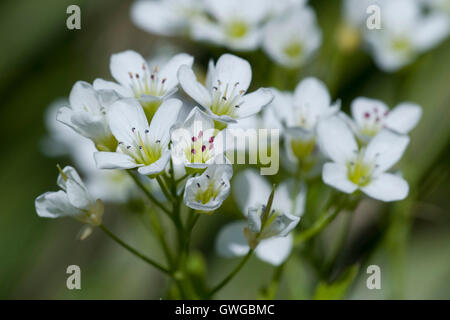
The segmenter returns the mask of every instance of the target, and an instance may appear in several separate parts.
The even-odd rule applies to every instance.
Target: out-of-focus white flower
[[[117,146],[117,142],[113,137],[106,118],[108,106],[102,104],[99,94],[94,89],[90,84],[79,80],[72,88],[69,99],[70,106],[60,108],[57,115],[57,120],[68,126],[83,136],[92,140],[98,150],[106,151],[113,150]]]
[[[193,57],[185,53],[181,53],[174,56],[162,67],[155,66],[150,70],[148,64],[140,54],[132,50],[128,50],[123,52],[112,55],[110,65],[110,71],[117,83],[100,79],[96,79],[93,84],[95,89],[104,92],[114,92],[119,98],[136,98],[141,104],[149,121],[151,121],[152,117],[163,101],[176,92],[178,83],[177,74],[178,69],[183,65],[192,66],[193,62]]]
[[[250,64],[246,60],[230,54],[224,54],[218,60],[216,65],[211,61],[209,64],[206,82],[206,86],[199,83],[192,69],[187,66],[180,67],[178,74],[179,81],[181,86],[188,95],[201,105],[212,119],[224,123],[230,123],[257,113],[265,106],[271,102],[273,96],[269,89],[261,88],[254,92],[247,94],[246,93],[251,81],[252,73]]]
[[[390,0],[381,2],[382,22],[382,28],[379,30],[366,30],[365,34],[365,38],[373,51],[373,55],[376,63],[382,70],[389,72],[395,71],[410,63],[420,54],[436,46],[448,35],[450,28],[450,20],[445,16],[441,14],[423,14],[420,5],[418,1],[404,0]]]
[[[125,202],[133,192],[135,185],[131,178],[123,172],[114,170],[101,170],[97,169],[94,161],[93,154],[97,151],[92,141],[78,134],[73,130],[56,119],[57,112],[60,107],[67,104],[66,99],[61,99],[51,104],[48,108],[45,118],[46,127],[49,131],[49,135],[44,138],[42,148],[46,155],[53,157],[68,155],[75,164],[76,167],[80,169],[84,177],[85,184],[94,198],[100,198],[104,201],[109,202]]]
[[[233,182],[233,194],[239,208],[244,215],[248,216],[251,227],[245,221],[236,221],[227,225],[220,231],[216,241],[216,250],[221,256],[228,257],[242,256],[246,254],[250,247],[244,233],[245,228],[250,227],[249,230],[256,232],[260,229],[259,235],[255,239],[258,243],[255,250],[257,257],[266,262],[276,265],[280,265],[289,255],[291,251],[293,243],[293,237],[289,232],[295,227],[303,213],[305,205],[306,187],[297,181],[289,180],[282,183],[276,188],[272,205],[275,215],[271,215],[274,220],[264,226],[264,230],[260,230],[261,223],[260,217],[261,208],[254,210],[253,206],[267,202],[271,192],[271,188],[268,182],[263,178],[254,170],[248,169],[236,175]]]
[[[332,117],[321,122],[318,127],[318,137],[320,145],[325,154],[333,161],[325,164],[323,168],[322,177],[325,183],[345,193],[352,193],[359,189],[370,197],[383,201],[395,201],[404,199],[408,195],[409,189],[408,184],[402,177],[385,172],[400,160],[409,142],[409,136],[397,134],[389,130],[382,130],[370,141],[366,148],[359,148],[354,136],[344,120],[338,117]]]
[[[211,213],[222,205],[222,202],[228,197],[230,190],[230,180],[232,176],[232,166],[229,164],[218,164],[209,166],[202,175],[188,179],[186,183],[184,198],[184,203],[189,207],[203,213]]]
[[[280,92],[274,89],[275,98],[272,103],[275,112],[285,128],[286,138],[286,144],[289,158],[293,161],[302,160],[310,156],[315,149],[316,143],[316,128],[318,123],[322,120],[336,113],[340,107],[340,102],[338,101],[332,104],[330,95],[324,83],[315,78],[306,78],[298,84],[293,94],[286,92]]]
[[[164,101],[158,109],[149,125],[142,106],[135,99],[122,99],[111,105],[108,115],[108,119],[112,131],[114,135],[119,142],[116,152],[97,152],[94,155],[98,168],[105,169],[125,169],[138,168],[138,172],[144,175],[155,176],[161,173],[165,168],[170,158],[170,153],[168,146],[170,139],[170,129],[175,122],[182,105],[181,101],[176,99],[169,99]]]
[[[140,0],[134,2],[131,8],[131,16],[132,20],[136,25],[144,30],[152,33],[170,36],[170,35],[187,34],[190,28],[190,22],[200,16],[204,13],[204,0]]]
[[[270,17],[276,17],[289,12],[291,10],[304,6],[307,2],[309,0],[272,0],[271,3],[271,8],[269,13]]]
[[[364,143],[366,143],[383,129],[387,128],[401,134],[406,134],[414,128],[421,118],[422,110],[419,105],[407,102],[401,103],[391,110],[381,101],[363,97],[359,97],[352,102],[351,107],[351,111],[353,119],[351,119],[342,113],[341,114],[348,122],[350,126],[354,131],[359,139]]]
[[[304,65],[308,60],[317,50],[321,46],[322,34],[317,24],[315,12],[309,7],[302,7],[300,6],[268,23],[265,29],[263,47],[266,53],[277,63],[290,68],[294,68]]]
[[[101,200],[94,201],[74,167],[66,166],[60,173],[57,180],[57,184],[62,190],[55,192],[47,192],[36,198],[35,203],[37,214],[41,217],[49,218],[70,217],[74,218],[82,222],[93,226],[97,226],[101,224],[102,217],[104,209]]]
[[[208,17],[194,19],[192,22],[191,35],[193,39],[206,41],[225,46],[230,49],[243,51],[250,50],[254,50],[260,45],[262,33],[262,24],[269,15],[272,4],[270,0],[229,0],[225,1],[221,0],[206,0],[205,5],[206,12],[212,19]]]
[[[186,168],[203,169],[216,162],[224,152],[222,146],[222,133],[215,129],[213,120],[209,117],[196,106],[189,114],[183,123],[178,123],[173,127],[171,135],[172,141],[172,157],[175,164],[184,164]]]

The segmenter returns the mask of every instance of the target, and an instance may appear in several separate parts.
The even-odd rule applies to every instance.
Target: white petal
[[[265,204],[270,196],[271,190],[270,183],[260,175],[257,170],[251,169],[247,169],[243,171],[236,174],[232,181],[233,190],[232,190],[234,198],[238,207],[243,214],[247,215],[249,207],[255,206],[258,204]]]
[[[284,212],[290,213],[294,215],[299,217],[303,215],[305,207],[306,197],[306,185],[294,179],[290,179],[283,182],[276,188],[273,203],[273,208],[279,211]]]
[[[112,75],[116,80],[116,81],[125,86],[129,86],[131,82],[130,73],[132,73],[134,77],[138,73],[143,79],[144,75],[143,65],[147,69],[147,73],[149,72],[147,63],[143,57],[138,53],[132,50],[128,50],[116,54],[112,54],[110,62],[110,71]]]
[[[190,67],[192,67],[194,59],[192,56],[185,53],[180,53],[171,58],[164,67],[162,67],[159,73],[160,79],[166,79],[164,88],[168,91],[172,90],[178,83],[177,75],[179,68],[183,65]]]
[[[284,262],[289,256],[292,250],[293,244],[293,238],[290,233],[287,237],[280,237],[263,240],[260,242],[255,251],[256,256],[260,259],[275,266],[278,266]]]
[[[247,241],[243,233],[246,223],[243,221],[236,221],[227,225],[221,229],[216,240],[215,245],[216,251],[219,255],[223,257],[230,258],[238,256],[244,256],[250,249]]]
[[[138,166],[135,162],[133,158],[125,154],[114,152],[94,152],[94,158],[98,169],[129,169],[134,168]]]
[[[408,183],[402,178],[393,174],[383,173],[378,176],[372,180],[369,184],[360,189],[369,196],[376,199],[387,202],[392,201],[396,201],[405,199],[408,195],[409,189]]]
[[[437,13],[435,14],[429,14],[427,17],[423,18],[421,22],[417,27],[413,35],[413,41],[415,46],[421,51],[425,51],[431,49],[437,45],[447,37],[450,31],[450,21],[449,16],[444,14]]]
[[[187,19],[173,10],[173,6],[169,5],[171,1],[135,1],[131,8],[131,17],[134,23],[141,28],[149,32],[164,35],[173,35],[179,33],[186,23]]]
[[[336,116],[320,121],[317,129],[318,141],[322,151],[330,158],[334,161],[338,163],[346,164],[349,160],[353,158],[358,149],[357,143],[351,130],[343,120]]]
[[[321,81],[315,78],[306,78],[298,84],[295,90],[294,95],[294,100],[296,105],[301,106],[306,108],[315,114],[321,116],[330,107],[331,99],[327,88],[325,84]]]
[[[93,205],[93,201],[91,197],[88,192],[87,188],[85,186],[72,179],[68,179],[67,184],[67,188],[66,192],[70,203],[75,207],[80,209],[87,210]]]
[[[243,118],[248,117],[257,113],[264,107],[270,103],[273,99],[273,95],[271,90],[265,88],[261,88],[256,91],[249,94],[243,95],[238,112],[238,117]]]
[[[103,79],[98,78],[94,80],[93,85],[94,89],[98,91],[101,90],[110,90],[114,91],[122,97],[134,97],[134,95],[132,91],[129,87],[123,86],[111,81],[107,81]]]
[[[241,58],[234,55],[228,54],[223,54],[218,60],[216,64],[215,70],[215,74],[213,78],[213,85],[220,81],[224,84],[234,85],[239,82],[239,89],[243,90],[247,90],[250,84],[252,76],[251,66],[247,60]]]
[[[363,127],[366,121],[367,121],[366,114],[368,114],[373,117],[377,109],[376,114],[383,116],[389,109],[386,104],[379,100],[371,99],[363,97],[357,97],[351,104],[351,111],[353,119],[354,119],[359,127]]]
[[[422,109],[419,105],[411,103],[401,103],[390,112],[387,117],[385,122],[385,126],[399,133],[406,134],[410,131],[416,126],[420,119],[422,114]]]
[[[99,102],[97,93],[94,89],[89,83],[82,81],[77,81],[73,87],[70,93],[69,100],[71,106],[74,111],[85,111],[87,107],[87,109],[97,112],[100,110],[101,106]]]
[[[62,169],[62,170],[65,176],[69,179],[71,179],[82,185],[83,183],[78,173],[74,168],[70,166],[67,166]],[[61,189],[66,190],[67,190],[67,186],[66,181],[62,176],[63,175],[59,174],[57,180],[57,184]]]
[[[410,140],[408,136],[397,134],[389,130],[383,130],[373,138],[368,145],[364,157],[364,163],[372,163],[376,164],[375,173],[383,172],[389,169],[400,160]]]
[[[83,213],[82,211],[70,204],[69,200],[65,192],[61,190],[57,192],[47,192],[37,197],[35,201],[35,205],[37,213],[40,217],[53,218],[82,215]]]
[[[254,234],[260,233],[261,231],[262,225],[261,216],[263,212],[263,208],[262,205],[261,205],[253,207],[249,207],[248,212],[247,220],[247,224],[248,230]]]
[[[352,193],[358,189],[358,187],[348,179],[348,173],[347,168],[345,165],[334,163],[326,163],[323,168],[322,177],[323,181],[327,184],[343,192],[348,193]]]
[[[182,106],[182,102],[177,99],[168,99],[163,102],[158,109],[152,119],[149,130],[153,136],[160,140],[162,145],[164,146],[168,144],[170,137],[170,129],[175,123],[177,119]]]
[[[178,78],[180,85],[183,89],[188,95],[202,106],[205,107],[209,107],[212,103],[210,94],[204,86],[198,82],[196,77],[193,71],[190,67],[184,65],[179,68],[178,73]]]
[[[295,228],[301,218],[291,214],[287,212],[283,212],[276,217],[267,227],[265,227],[260,236],[264,238],[277,237],[285,237]]]
[[[82,111],[74,112],[71,116],[71,121],[72,127],[75,127],[79,133],[90,139],[95,140],[104,138],[110,135],[108,124],[105,117],[101,115],[95,115]],[[57,118],[60,119],[60,113]]]
[[[144,132],[148,127],[148,122],[142,107],[135,99],[123,99],[116,102],[111,105],[107,116],[111,131],[118,141],[133,145],[134,137],[132,130],[133,127],[139,132]]]
[[[170,158],[170,153],[171,152],[167,151],[161,155],[160,159],[150,165],[146,166],[142,166],[138,168],[138,172],[143,175],[150,175],[148,176],[156,175],[160,173],[165,170],[166,167]]]

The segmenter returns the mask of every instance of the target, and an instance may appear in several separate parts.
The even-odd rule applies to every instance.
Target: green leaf
[[[345,295],[351,285],[358,274],[359,266],[355,264],[344,271],[334,282],[330,283],[324,282],[320,282],[317,287],[314,297],[315,300],[336,300],[344,298]]]

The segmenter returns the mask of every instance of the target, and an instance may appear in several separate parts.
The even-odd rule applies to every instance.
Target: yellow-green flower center
[[[227,25],[226,30],[226,34],[231,38],[241,38],[247,34],[249,28],[247,23],[241,20],[235,20],[233,21]]]
[[[362,150],[354,161],[352,161],[347,164],[348,174],[348,179],[355,184],[359,186],[363,187],[369,184],[371,180],[371,177],[373,166],[374,165],[370,164],[364,163],[363,159],[364,155],[364,150]]]
[[[289,43],[284,49],[284,53],[290,58],[293,59],[301,57],[303,51],[303,47],[301,43],[297,41]]]

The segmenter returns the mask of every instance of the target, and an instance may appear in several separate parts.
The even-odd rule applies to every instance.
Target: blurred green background
[[[38,218],[34,209],[34,198],[47,190],[56,190],[56,163],[70,164],[69,159],[50,159],[41,154],[40,141],[47,132],[43,121],[45,108],[57,98],[67,96],[76,80],[92,81],[98,77],[109,78],[109,57],[113,53],[132,48],[145,56],[166,43],[136,28],[129,18],[130,1],[108,0],[85,1],[63,0],[3,0],[0,5],[0,38],[3,44],[0,53],[0,115],[2,143],[0,182],[0,299],[158,299],[164,296],[167,283],[164,277],[113,243],[98,231],[85,241],[75,240],[81,224],[69,219],[51,220]],[[339,65],[331,69],[327,63],[335,50],[334,32],[340,17],[339,1],[312,0],[324,35],[324,43],[318,57],[300,76],[315,75],[327,82],[335,98],[341,98],[345,110],[354,97],[364,95],[386,101],[391,107],[404,100],[420,103],[424,110],[423,118],[412,134],[412,142],[403,161],[404,174],[411,185],[411,194],[407,200],[391,205],[383,205],[367,200],[360,206],[352,219],[351,229],[334,271],[338,274],[348,265],[358,261],[361,267],[359,274],[345,297],[353,299],[401,298],[428,299],[450,299],[450,201],[449,197],[450,77],[450,40],[446,41],[436,49],[424,55],[414,64],[395,74],[388,74],[378,71],[367,55],[361,52],[343,57]],[[116,207],[106,207],[105,224],[127,241],[157,259],[162,257],[154,241],[140,218]],[[213,242],[218,229],[229,218],[218,216],[200,219],[192,244],[204,253],[207,261],[209,283],[215,283],[238,262],[219,258],[213,252]],[[310,298],[321,275],[313,272],[311,266],[318,262],[297,257],[289,261],[277,298]],[[216,297],[221,298],[255,298],[259,289],[270,281],[273,267],[252,257],[247,267]],[[220,53],[219,49],[203,48],[197,44],[179,40],[173,40],[201,62]],[[82,289],[70,291],[66,287],[66,267],[72,264],[80,265],[82,272]],[[380,265],[382,272],[382,290],[366,289],[366,267],[371,264]],[[66,25],[66,7],[77,3],[81,8],[81,30],[67,30]],[[331,244],[346,216],[341,216],[320,239],[326,248]],[[253,66],[257,85],[268,86],[273,84],[264,82],[265,64],[261,62]]]

